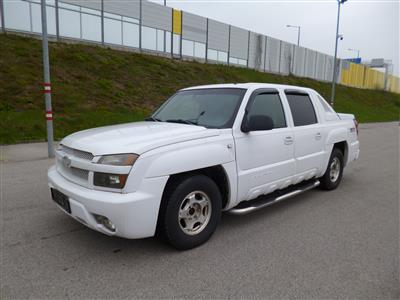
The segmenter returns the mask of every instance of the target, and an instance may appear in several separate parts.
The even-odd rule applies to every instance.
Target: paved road
[[[60,297],[83,298],[130,298],[135,297],[148,298],[195,297],[200,298],[253,297],[279,299],[286,298],[330,298],[334,299],[351,298],[374,299],[399,298],[399,128],[396,123],[364,125],[361,130],[362,156],[356,164],[346,169],[342,184],[338,190],[332,192],[312,191],[295,198],[247,216],[224,215],[221,224],[213,238],[206,245],[190,251],[178,252],[152,238],[143,240],[129,240],[108,237],[87,228],[65,215],[51,202],[46,183],[46,169],[53,163],[45,157],[45,144],[35,144],[3,147],[2,181],[1,186],[1,299],[14,298],[51,298]]]

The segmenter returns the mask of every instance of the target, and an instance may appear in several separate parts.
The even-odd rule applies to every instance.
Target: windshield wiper
[[[187,124],[194,125],[198,125],[197,122],[192,121],[188,120],[180,119],[168,119],[170,120],[166,120],[165,122],[178,123]]]
[[[152,121],[157,122],[161,122],[163,121],[159,119],[154,117],[149,117],[144,119],[146,120],[144,121]]]

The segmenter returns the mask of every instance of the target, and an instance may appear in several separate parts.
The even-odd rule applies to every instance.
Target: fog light
[[[94,216],[97,222],[98,223],[102,225],[109,230],[113,232],[115,232],[116,228],[114,224],[108,218],[104,216],[98,215],[95,214]]]
[[[115,188],[122,189],[125,185],[128,174],[112,174],[96,172],[94,174],[94,185],[97,186],[101,186],[111,188]]]

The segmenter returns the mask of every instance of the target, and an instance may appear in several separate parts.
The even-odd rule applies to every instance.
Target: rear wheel
[[[158,229],[158,234],[165,240],[177,249],[183,250],[193,248],[206,242],[211,236],[215,230],[219,222],[221,214],[221,195],[218,187],[214,181],[208,177],[200,174],[200,175],[185,176],[171,183],[167,188],[163,198],[159,216]]]
[[[339,185],[341,181],[343,175],[344,161],[343,154],[340,149],[336,148],[335,147],[332,151],[326,172],[325,173],[320,179],[321,185],[320,185],[323,189],[327,190],[331,190],[336,189]]]

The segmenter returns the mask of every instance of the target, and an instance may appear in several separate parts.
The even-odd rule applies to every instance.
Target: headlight
[[[100,164],[110,165],[119,166],[132,166],[135,162],[139,156],[135,154],[118,154],[116,155],[106,155],[102,156],[98,162]]]
[[[122,189],[125,185],[128,174],[112,174],[96,172],[94,174],[94,178],[93,182],[95,186],[100,186],[104,187]]]

